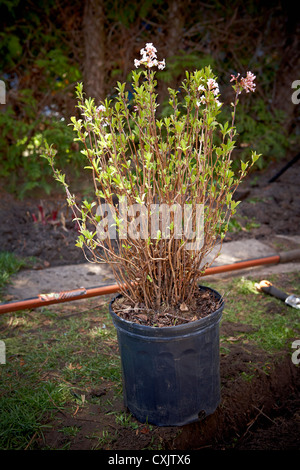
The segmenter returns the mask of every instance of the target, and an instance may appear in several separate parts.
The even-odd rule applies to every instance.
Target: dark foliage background
[[[257,92],[253,95],[244,97],[240,105],[238,125],[239,137],[235,154],[236,160],[244,157],[251,147],[264,155],[259,161],[260,168],[267,166],[269,162],[297,152],[299,145],[299,107],[292,102],[292,83],[299,78],[300,63],[299,48],[299,23],[294,4],[285,1],[269,2],[254,1],[244,2],[238,0],[226,3],[216,0],[202,2],[190,0],[129,2],[124,0],[45,0],[40,2],[20,0],[2,0],[0,4],[1,31],[0,36],[0,79],[4,81],[6,89],[6,104],[0,104],[0,179],[5,189],[21,197],[38,188],[49,194],[54,185],[47,163],[40,155],[43,138],[54,144],[59,150],[60,163],[65,167],[70,167],[74,177],[79,176],[83,158],[77,144],[73,142],[73,132],[68,125],[71,116],[77,113],[74,89],[77,81],[83,81],[86,94],[98,102],[107,96],[114,97],[116,81],[127,82],[130,93],[130,75],[134,58],[139,58],[139,52],[146,42],[153,42],[158,50],[159,58],[166,58],[167,68],[159,74],[160,113],[168,113],[167,86],[179,87],[185,70],[198,68],[210,64],[218,78],[223,101],[230,102],[232,96],[229,81],[232,73],[251,71],[257,76]],[[224,119],[229,118],[224,111]]]

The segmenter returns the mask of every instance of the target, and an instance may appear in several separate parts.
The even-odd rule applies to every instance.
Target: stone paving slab
[[[88,288],[98,286],[116,284],[109,266],[102,264],[83,263],[85,264],[63,266],[46,268],[41,270],[22,270],[12,278],[11,286],[8,286],[7,292],[11,300],[19,300],[31,298],[43,293],[49,293],[75,289],[82,287]],[[260,241],[255,239],[227,242],[223,244],[222,250],[220,255],[213,264],[214,266],[235,263],[233,262],[262,257],[276,254],[275,249]],[[256,275],[262,279],[268,275],[278,273],[300,271],[300,259],[292,263],[282,263],[275,265],[269,265],[226,273],[205,277],[206,281],[213,277],[246,276],[251,276]],[[300,247],[300,237],[289,237],[292,242]]]

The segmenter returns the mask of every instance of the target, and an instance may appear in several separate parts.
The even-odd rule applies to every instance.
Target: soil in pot
[[[162,309],[158,312],[153,310],[146,310],[144,303],[138,303],[135,305],[128,299],[122,296],[118,296],[114,299],[113,306],[113,311],[119,316],[125,320],[142,325],[157,327],[165,327],[179,325],[198,320],[214,312],[220,307],[222,300],[220,296],[210,289],[200,289],[195,294],[194,298],[189,300],[189,304],[182,303],[175,306],[169,307]]]

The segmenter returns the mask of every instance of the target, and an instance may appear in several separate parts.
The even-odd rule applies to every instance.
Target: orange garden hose
[[[115,284],[116,285],[103,286],[88,288],[82,288],[50,294],[40,294],[36,297],[18,301],[13,301],[0,304],[0,314],[18,311],[28,309],[32,309],[44,306],[76,300],[117,293],[119,290],[119,285]],[[267,264],[275,264],[293,261],[300,258],[300,250],[292,250],[292,251],[276,254],[271,256],[247,260],[235,262],[236,263],[221,266],[211,267],[206,270],[204,276],[211,275],[239,270]]]

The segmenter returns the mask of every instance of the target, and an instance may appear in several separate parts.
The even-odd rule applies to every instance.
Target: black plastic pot
[[[206,287],[200,287],[200,289],[209,289],[220,302],[220,307],[213,313],[199,320],[176,326],[158,328],[142,325],[124,320],[113,312],[113,299],[109,307],[113,322],[116,327],[122,366],[124,403],[135,417],[142,423],[146,422],[159,426],[179,426],[193,422],[215,412],[220,400],[219,341],[219,323],[221,319],[224,303],[219,293]]]

